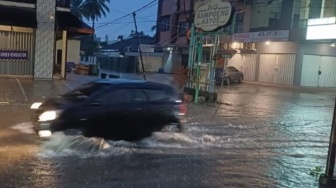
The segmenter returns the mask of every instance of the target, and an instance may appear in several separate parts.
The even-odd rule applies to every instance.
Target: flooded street
[[[244,83],[240,85],[233,85],[222,90],[219,99],[222,105],[190,104],[188,108],[189,112],[188,121],[185,132],[181,133],[165,132],[154,133],[151,137],[135,142],[105,140],[100,138],[87,138],[79,136],[70,136],[59,133],[53,135],[49,141],[41,141],[32,133],[28,103],[0,104],[0,144],[0,179],[2,187],[156,187],[160,188],[167,187],[230,187],[234,188],[243,187],[294,187],[311,188],[318,187],[318,179],[310,174],[311,170],[320,166],[324,172],[327,155],[334,100],[334,90],[303,89],[283,87],[275,87]],[[23,88],[29,88],[24,82]]]

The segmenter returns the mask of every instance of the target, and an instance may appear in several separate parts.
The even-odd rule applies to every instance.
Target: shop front
[[[57,10],[55,0],[37,0],[36,4],[30,3],[11,3],[4,4],[0,3],[0,76],[21,76],[30,77],[34,79],[51,80],[54,78],[54,72],[57,52],[56,41],[61,40],[62,42],[61,47],[63,51],[60,56],[61,60],[62,68],[61,78],[65,78],[65,64],[67,61],[67,54],[68,40],[75,36],[91,34],[95,31],[70,13],[70,9],[63,8],[62,10]],[[79,49],[78,52],[73,52],[79,54]]]
[[[32,7],[34,6],[21,8],[15,7],[6,7],[0,6],[0,71],[0,75],[10,75],[33,76],[34,60],[34,53],[35,31],[34,31],[37,26],[35,9]]]
[[[233,43],[231,44],[233,48],[237,50],[237,52],[229,61],[228,65],[234,66],[244,73],[244,79],[247,81],[251,81],[265,83],[285,85],[294,85],[295,66],[296,62],[298,47],[297,49],[297,44],[289,41],[289,30],[278,30],[276,31],[266,31],[246,33],[237,33],[232,36]]]

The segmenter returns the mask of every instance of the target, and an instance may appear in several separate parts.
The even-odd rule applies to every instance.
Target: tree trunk
[[[92,23],[92,28],[94,31],[95,23],[95,17],[94,16],[91,18],[93,22]],[[95,31],[92,35],[92,43],[94,40],[94,35]]]

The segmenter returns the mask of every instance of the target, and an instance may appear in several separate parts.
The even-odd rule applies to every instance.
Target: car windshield
[[[99,83],[91,82],[69,92],[61,96],[64,97],[80,97],[78,98],[85,97],[89,97],[96,92],[101,89],[108,86],[110,84],[104,83]]]

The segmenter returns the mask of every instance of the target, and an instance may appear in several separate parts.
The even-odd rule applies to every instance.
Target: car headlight
[[[34,109],[36,110],[43,104],[41,102],[36,102],[32,104],[30,108],[30,109]]]
[[[42,113],[39,117],[39,121],[46,121],[55,120],[59,115],[60,111],[56,110],[52,110],[54,111],[46,111]]]

